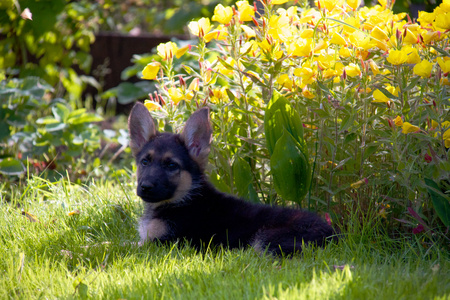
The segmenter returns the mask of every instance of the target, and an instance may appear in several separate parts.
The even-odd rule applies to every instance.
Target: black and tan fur
[[[174,241],[178,239],[187,239],[196,247],[206,244],[221,245],[232,248],[251,245],[259,252],[267,251],[274,254],[290,254],[301,250],[302,242],[323,245],[326,238],[334,234],[333,229],[324,221],[313,213],[292,209],[253,204],[218,191],[209,183],[204,172],[208,159],[212,134],[208,108],[203,108],[194,113],[186,123],[181,134],[161,133],[157,132],[152,118],[144,105],[137,103],[133,108],[129,117],[128,123],[131,140],[130,145],[137,164],[137,194],[144,200],[145,210],[139,224],[139,232],[142,243],[148,240]]]

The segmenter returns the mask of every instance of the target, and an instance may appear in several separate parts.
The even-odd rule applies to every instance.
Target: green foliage
[[[97,83],[90,77],[77,75],[75,67],[87,73],[90,70],[92,59],[89,53],[90,45],[95,40],[94,33],[97,29],[97,25],[95,21],[97,14],[96,4],[71,2],[64,0],[53,1],[48,0],[42,1],[15,0],[0,9],[0,34],[4,36],[0,41],[0,69],[6,77],[18,76],[22,78],[33,76],[39,77],[52,86],[57,88],[55,92],[57,96],[62,96],[67,92],[71,101],[79,101],[82,92],[88,83],[98,87]],[[26,8],[32,13],[32,20],[20,16]]]
[[[445,226],[450,227],[450,202],[449,197],[442,193],[437,183],[436,183],[430,179],[425,178],[425,182],[427,186],[427,189],[432,199],[433,206],[437,213],[439,217]]]
[[[305,141],[303,137],[303,126],[300,120],[300,116],[291,106],[287,99],[277,92],[275,92],[268,104],[265,112],[264,121],[265,134],[267,146],[270,156],[270,166],[276,191],[286,200],[295,202],[301,205],[301,202],[307,193],[310,186],[311,176],[311,171],[308,158],[308,154]]]
[[[211,0],[191,0],[187,1],[179,0],[152,0],[132,1],[106,0],[99,8],[101,16],[101,30],[127,33],[133,30],[135,32],[155,33],[176,34],[181,34],[185,33],[185,24],[191,20],[202,17],[210,17],[215,6],[219,3],[227,5],[237,2],[234,0],[227,0],[223,1]],[[85,3],[89,1],[81,1]]]
[[[48,97],[53,88],[41,79],[36,77],[27,77],[23,79],[14,79],[0,83],[0,123],[2,127],[2,134],[0,138],[0,154],[3,159],[0,163],[0,173],[7,175],[20,175],[26,171],[24,166],[29,163],[39,171],[46,168],[62,170],[67,169],[84,170],[86,167],[80,157],[91,156],[100,148],[100,141],[101,133],[99,127],[93,123],[104,120],[99,115],[88,112],[84,109],[73,109],[65,100],[60,98],[52,99]]]

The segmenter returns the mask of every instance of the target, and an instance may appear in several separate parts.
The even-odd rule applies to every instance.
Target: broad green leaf
[[[0,163],[0,173],[6,175],[20,175],[24,173],[25,169],[21,161],[17,159],[13,158],[9,158],[3,159]]]
[[[223,192],[227,193],[231,193],[230,187],[226,184],[224,180],[218,175],[216,171],[213,171],[210,175],[209,180],[210,178],[210,180],[216,188]]]
[[[283,134],[276,143],[274,151],[270,159],[271,170],[276,191],[283,198],[300,204],[302,200],[308,191],[311,177],[310,167],[307,159],[290,133],[284,128]]]
[[[56,105],[52,107],[52,111],[54,116],[55,116],[55,119],[61,122],[65,122],[70,113],[70,111],[68,107],[61,103],[57,103]]]
[[[298,143],[305,157],[308,157],[307,152],[306,144],[303,138],[303,126],[299,115],[284,96],[275,91],[271,100],[266,109],[264,121],[266,141],[267,141],[267,147],[271,156],[274,151],[275,145],[283,133],[283,130],[286,129]]]
[[[369,146],[365,149],[363,157],[364,161],[365,160],[370,157],[370,156],[376,152],[379,146],[377,145],[372,145],[370,146]]]
[[[41,125],[45,125],[49,124],[60,123],[58,120],[51,116],[45,116],[47,117],[43,117],[36,120],[36,124]]]
[[[84,123],[99,122],[103,120],[103,118],[95,114],[85,114],[76,118],[70,119],[68,121],[69,124],[76,125]]]
[[[249,197],[249,186],[252,182],[252,176],[251,169],[247,161],[240,157],[241,156],[236,155],[236,157],[232,167],[233,169],[233,174],[234,184],[237,190],[237,194],[241,197],[248,199]]]
[[[118,102],[121,104],[128,104],[133,102],[141,98],[146,97],[148,93],[145,90],[138,86],[132,83],[126,82],[122,82],[124,83],[119,84],[118,88],[117,93]]]
[[[437,183],[430,179],[425,178],[426,187],[431,197],[434,209],[435,209],[437,214],[446,227],[450,227],[450,202],[447,196],[445,198],[445,194],[441,193],[440,189]]]
[[[53,132],[62,130],[66,128],[68,126],[64,123],[59,123],[59,122],[57,123],[47,124],[45,127],[46,131],[49,132]]]
[[[0,120],[0,141],[1,141],[7,137],[9,137],[11,132],[10,131],[9,124],[2,120]]]

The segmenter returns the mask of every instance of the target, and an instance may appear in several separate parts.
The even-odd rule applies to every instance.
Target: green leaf
[[[0,163],[0,173],[6,175],[15,175],[17,176],[22,174],[26,171],[21,161],[17,159],[13,158],[9,158],[3,159]]]
[[[80,116],[72,119],[69,119],[68,122],[69,124],[76,125],[84,123],[99,122],[103,120],[103,118],[95,114],[84,114]]]
[[[59,122],[57,123],[47,124],[45,127],[46,131],[48,132],[52,132],[59,131],[65,129],[67,125],[64,123],[59,123]]]
[[[274,151],[270,159],[271,170],[276,191],[283,198],[300,204],[302,200],[308,191],[311,178],[311,173],[309,163],[307,159],[290,133],[285,129],[283,129],[283,133],[276,143]]]
[[[379,146],[377,145],[372,145],[370,146],[369,146],[365,149],[363,157],[364,161],[365,160],[370,157],[370,156],[376,152]]]
[[[146,97],[148,93],[145,90],[138,86],[132,83],[126,82],[122,82],[124,83],[119,84],[117,92],[117,99],[119,103],[124,105],[127,104],[131,103],[141,98]]]
[[[285,129],[289,132],[299,145],[301,150],[306,158],[308,157],[306,143],[303,138],[303,126],[299,115],[284,96],[275,91],[272,98],[269,102],[265,112],[264,122],[267,147],[271,156],[274,151],[275,145]]]
[[[0,142],[7,137],[9,137],[11,132],[10,131],[9,124],[8,124],[4,121],[0,120]]]
[[[232,166],[233,172],[233,178],[236,189],[239,196],[248,199],[249,197],[249,186],[252,182],[252,176],[251,169],[247,161],[238,155],[236,155],[235,160]]]
[[[68,107],[61,103],[57,103],[56,105],[52,107],[52,111],[54,116],[55,116],[55,119],[61,122],[65,122],[70,113],[70,111]]]
[[[209,179],[217,189],[218,189],[222,192],[229,193],[231,193],[230,187],[226,184],[224,180],[218,175],[216,171],[213,171],[210,175]]]
[[[426,187],[431,197],[434,209],[435,209],[437,214],[446,227],[450,227],[450,203],[448,198],[441,191],[437,183],[430,179],[425,178]]]
[[[49,124],[60,123],[58,120],[51,116],[45,116],[47,117],[43,117],[36,120],[36,124],[41,125],[45,125]]]

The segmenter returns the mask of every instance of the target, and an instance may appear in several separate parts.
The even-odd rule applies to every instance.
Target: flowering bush
[[[160,126],[177,130],[190,112],[201,106],[211,106],[216,141],[212,159],[211,179],[222,190],[235,192],[254,201],[274,202],[280,200],[278,188],[274,189],[271,156],[267,148],[264,117],[269,103],[276,97],[283,97],[289,107],[299,115],[303,125],[302,139],[307,147],[306,155],[313,180],[308,185],[306,198],[286,199],[317,210],[319,206],[342,216],[356,204],[363,210],[375,206],[381,218],[392,225],[423,226],[431,236],[431,227],[450,226],[449,181],[450,168],[449,155],[450,139],[449,92],[450,55],[449,51],[450,1],[446,0],[431,13],[420,12],[417,22],[404,13],[394,14],[386,0],[381,0],[373,7],[360,7],[360,0],[318,0],[314,9],[295,6],[280,8],[288,0],[264,0],[260,3],[264,10],[260,11],[246,1],[239,1],[232,7],[216,6],[212,19],[204,18],[189,23],[188,28],[199,39],[197,44],[180,48],[172,42],[160,45],[157,50],[159,58],[147,65],[143,71],[143,78],[158,81],[159,92],[145,104],[160,121]],[[174,63],[187,52],[198,61],[198,65],[184,65],[184,74],[174,74]]]

